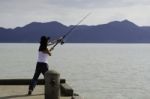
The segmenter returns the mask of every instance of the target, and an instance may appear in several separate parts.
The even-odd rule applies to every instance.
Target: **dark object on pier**
[[[61,95],[64,96],[73,96],[73,89],[66,83],[61,83],[60,85],[61,91]]]
[[[60,99],[60,75],[57,71],[53,70],[49,70],[43,75],[45,75],[44,79],[45,77],[45,99]]]

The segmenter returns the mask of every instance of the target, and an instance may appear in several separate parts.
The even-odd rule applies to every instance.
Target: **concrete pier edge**
[[[72,89],[66,82],[66,79],[60,79],[60,88],[61,96],[76,96],[74,97],[79,96],[78,94],[74,93],[73,87]],[[29,85],[29,84],[31,80],[32,79],[0,79],[0,85],[5,85],[3,86],[11,85],[15,85],[13,86],[18,85]],[[37,85],[44,85],[45,84],[45,80],[43,79],[39,79]]]
[[[30,79],[0,79],[0,85],[29,85],[29,82],[32,80]],[[40,85],[44,85],[45,81],[44,79],[39,79],[37,84]],[[60,79],[60,83],[66,83],[66,80],[64,79]]]

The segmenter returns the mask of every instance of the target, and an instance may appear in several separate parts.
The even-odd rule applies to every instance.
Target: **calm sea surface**
[[[49,68],[54,69],[60,73],[62,78],[66,78],[67,81],[83,99],[150,99],[150,44],[65,44],[62,46],[58,45],[53,52],[51,57],[49,57]],[[0,43],[0,79],[9,78],[32,78],[35,68],[37,58],[37,54],[38,44],[13,44],[15,43],[10,44]],[[39,78],[43,78],[42,74]]]

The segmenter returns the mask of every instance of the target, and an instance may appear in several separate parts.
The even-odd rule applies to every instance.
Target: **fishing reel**
[[[60,44],[63,45],[64,43],[63,39]]]
[[[64,42],[62,38],[60,39],[59,39],[56,41],[62,45],[64,44]]]

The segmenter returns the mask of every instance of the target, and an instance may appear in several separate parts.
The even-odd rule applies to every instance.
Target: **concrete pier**
[[[28,85],[0,85],[0,99],[44,99],[44,85],[40,85],[36,86],[36,87],[32,95],[30,96],[27,95],[28,89]],[[67,97],[61,96],[60,99],[71,99],[71,96],[65,96]]]
[[[1,79],[0,82],[0,99],[44,99],[44,94],[45,96],[44,89],[44,79],[40,79],[37,86],[36,87],[34,91],[31,96],[28,96],[27,94],[28,90],[28,86],[31,79]],[[81,98],[80,96],[73,96],[74,95],[73,89],[67,84],[65,79],[60,79],[61,94],[60,99],[82,99]],[[75,97],[73,98],[72,97],[72,96]]]

